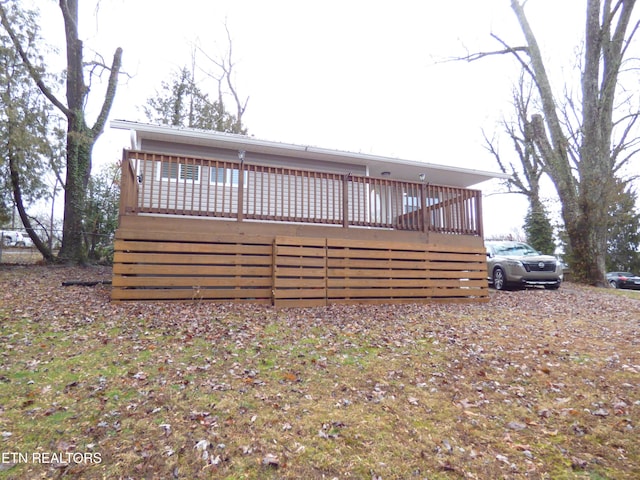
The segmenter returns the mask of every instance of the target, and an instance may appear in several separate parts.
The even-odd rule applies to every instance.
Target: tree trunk
[[[29,217],[27,214],[22,197],[22,193],[19,170],[16,164],[15,156],[10,146],[10,148],[8,157],[14,201],[17,208],[21,221],[35,246],[47,262],[52,262],[54,257],[50,249],[42,241],[38,235],[34,234],[34,230]]]
[[[534,140],[544,160],[546,170],[555,186],[562,205],[562,217],[566,227],[574,276],[579,281],[600,286],[606,285],[606,262],[609,205],[614,202],[616,181],[613,161],[611,152],[615,91],[626,44],[626,34],[635,0],[622,0],[614,6],[608,1],[602,6],[600,0],[588,0],[585,33],[585,46],[584,69],[582,73],[582,125],[576,178],[571,167],[567,138],[563,131],[556,107],[556,103],[537,42],[524,13],[522,4],[517,0],[512,0],[511,4],[524,34],[531,63],[531,71],[540,95],[544,117],[533,114],[531,123]]]
[[[90,133],[83,121],[69,121],[67,136],[67,162],[65,186],[65,196],[62,247],[59,253],[59,259],[64,262],[83,264],[87,262],[87,254],[84,247],[83,238],[84,227],[83,222],[86,200],[86,191],[91,169],[91,155],[93,143]]]

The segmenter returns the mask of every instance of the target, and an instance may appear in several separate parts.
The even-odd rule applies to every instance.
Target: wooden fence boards
[[[224,265],[228,263],[230,259],[230,255],[202,254],[190,254],[186,255],[183,253],[163,254],[149,253],[125,252],[117,252],[114,256],[114,263],[136,263],[159,264],[178,264],[201,265]],[[267,255],[259,256],[242,254],[241,258],[236,259],[244,265],[257,265],[271,266],[271,256]],[[233,256],[239,255],[234,252]]]
[[[274,240],[273,259],[274,264],[273,271],[273,289],[274,305],[278,307],[289,306],[311,306],[326,305],[327,301],[326,294],[326,238],[313,238],[276,236]]]
[[[146,233],[131,227],[118,230],[115,246],[112,291],[113,301],[138,300],[198,300],[269,303],[279,307],[303,307],[342,303],[396,303],[438,301],[488,301],[485,252],[483,248],[469,246],[380,241],[338,238],[231,234],[192,234],[173,226],[169,232],[153,230]]]
[[[139,230],[118,230],[115,246],[112,289],[112,300],[197,300],[238,301],[272,303],[272,239],[268,237],[256,237],[250,238],[240,235],[209,235],[205,237],[187,232],[149,232],[145,237]]]

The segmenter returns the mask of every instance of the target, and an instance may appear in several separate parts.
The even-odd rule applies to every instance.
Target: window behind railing
[[[249,219],[296,222],[336,224],[342,224],[343,183],[341,174],[306,171],[287,168],[244,164],[244,217]]]

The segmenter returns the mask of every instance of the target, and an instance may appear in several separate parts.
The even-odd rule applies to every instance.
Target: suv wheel
[[[506,279],[504,271],[501,267],[496,267],[493,272],[493,285],[496,290],[506,290]]]

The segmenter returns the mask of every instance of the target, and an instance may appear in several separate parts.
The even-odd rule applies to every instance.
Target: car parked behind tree
[[[607,280],[612,288],[631,289],[640,289],[640,276],[634,274],[630,272],[609,272],[606,274]]]

